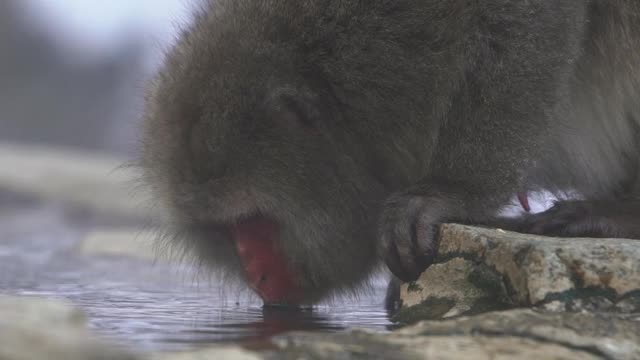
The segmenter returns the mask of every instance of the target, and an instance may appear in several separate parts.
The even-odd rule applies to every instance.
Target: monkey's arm
[[[546,88],[529,89],[514,81],[507,82],[503,79],[467,79],[467,87],[457,100],[445,123],[440,130],[437,147],[431,160],[430,175],[410,188],[395,193],[386,200],[379,222],[379,240],[382,256],[392,272],[403,281],[415,280],[423,270],[431,264],[437,252],[438,242],[436,237],[439,224],[453,222],[481,225],[492,223],[499,208],[507,203],[519,191],[526,188],[526,174],[529,167],[541,154],[544,141],[545,105],[552,97],[550,88],[554,87],[553,74],[547,74]],[[482,99],[472,96],[476,93],[489,95]],[[504,72],[501,77],[510,77]]]
[[[623,199],[599,200],[565,200],[556,202],[552,208],[540,213],[527,215],[522,218],[498,219],[489,225],[512,231],[549,236],[572,237],[626,238],[640,239],[640,197],[631,197]]]
[[[527,15],[526,8],[510,7],[485,11],[498,11],[478,18],[477,27],[469,32],[465,56],[469,61],[457,93],[451,100],[449,110],[442,120],[438,135],[436,148],[430,160],[429,175],[414,186],[394,194],[387,200],[379,222],[379,240],[382,256],[393,273],[404,281],[413,280],[432,262],[437,250],[437,227],[444,222],[457,222],[473,224],[486,224],[492,222],[498,209],[518,192],[528,190],[528,172],[547,152],[551,141],[547,132],[556,108],[561,108],[568,101],[566,97],[573,67],[567,60],[578,58],[584,29],[576,24],[584,24],[584,13],[564,2],[555,7],[537,7],[538,15],[534,17]]]

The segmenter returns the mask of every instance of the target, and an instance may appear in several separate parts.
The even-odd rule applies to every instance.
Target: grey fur
[[[609,235],[592,231],[595,220],[612,219],[620,201],[632,222],[639,219],[636,182],[640,117],[640,3],[636,0],[488,0],[484,1],[388,0],[350,1],[326,0],[212,0],[180,37],[150,91],[143,140],[142,162],[148,183],[172,213],[175,226],[192,234],[176,239],[215,267],[237,272],[237,259],[223,226],[256,213],[266,214],[283,224],[281,245],[312,302],[333,291],[352,289],[367,277],[381,257],[401,279],[414,279],[435,254],[437,225],[447,220],[488,225],[502,222],[495,212],[518,192],[545,189],[556,192],[575,189],[585,197],[583,205],[593,210],[592,201],[606,201],[601,213],[581,212],[583,227],[569,215],[551,230],[549,213],[520,219],[505,226],[526,232]],[[639,236],[627,220],[599,226]]]

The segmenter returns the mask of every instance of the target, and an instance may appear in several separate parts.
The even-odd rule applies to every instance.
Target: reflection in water
[[[194,336],[188,342],[195,343],[207,343],[223,341],[252,342],[263,340],[275,335],[291,331],[336,331],[345,329],[347,327],[331,321],[329,317],[317,313],[311,310],[299,310],[264,308],[256,308],[249,311],[255,316],[255,320],[247,322],[243,321],[224,323],[214,322],[196,329],[185,332]]]
[[[20,210],[4,206],[10,201],[0,205],[0,293],[42,296],[68,299],[87,312],[91,328],[101,335],[137,350],[178,350],[216,342],[245,341],[257,341],[282,332],[298,330],[335,331],[350,327],[359,327],[385,331],[390,324],[383,306],[384,282],[380,283],[358,299],[334,300],[329,304],[321,304],[310,310],[295,310],[279,308],[262,308],[260,300],[246,291],[236,291],[214,282],[194,282],[194,270],[174,265],[127,258],[79,255],[74,249],[86,233],[71,213],[54,206],[29,206]]]
[[[268,337],[280,333],[288,331],[307,330],[316,330],[320,329],[327,330],[341,330],[345,327],[330,323],[327,317],[317,314],[310,310],[296,310],[273,308],[263,308],[261,321],[249,324],[255,329],[257,334],[261,337]]]

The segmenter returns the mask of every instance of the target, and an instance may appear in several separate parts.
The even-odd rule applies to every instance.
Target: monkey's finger
[[[525,226],[527,225],[526,218],[518,217],[519,218],[500,217],[496,217],[498,218],[489,219],[485,221],[478,222],[478,225],[493,228],[509,231],[520,232],[524,232]]]
[[[568,224],[561,229],[562,233],[562,236],[578,237],[583,236],[589,236],[592,234],[597,234],[600,236],[607,236],[606,232],[601,230],[604,228],[607,229],[616,229],[615,223],[610,223],[605,219],[599,219],[587,218],[582,220],[573,222]],[[616,237],[625,237],[625,234],[616,234],[615,238]]]
[[[391,243],[384,255],[384,259],[385,263],[389,269],[396,277],[405,282],[414,281],[418,278],[413,276],[405,267],[408,264],[404,261],[408,259],[411,261],[408,256],[401,256],[395,243]]]
[[[559,236],[563,233],[562,229],[566,226],[565,222],[558,220],[552,220],[550,221],[540,221],[533,224],[526,229],[526,232],[532,234],[550,236]]]
[[[546,211],[525,218],[523,226],[523,231],[528,233],[551,236],[559,236],[563,235],[564,231],[568,224],[577,221],[580,217],[580,212],[573,208],[573,206],[567,206],[562,203],[558,203]]]
[[[415,255],[417,264],[421,273],[432,264],[437,256],[438,244],[437,231],[439,224],[437,217],[423,211],[417,216],[417,220],[414,226]]]
[[[415,238],[414,223],[419,210],[422,206],[421,198],[404,194],[399,194],[389,198],[385,206],[380,222],[379,233],[382,246],[382,254],[385,262],[394,275],[404,281],[413,281],[418,277],[422,270],[420,266],[416,261],[417,250],[415,246]]]
[[[412,281],[416,279],[419,274],[417,265],[414,256],[416,252],[415,245],[413,239],[414,235],[412,229],[412,223],[409,221],[410,217],[402,212],[401,217],[395,219],[391,226],[384,231],[383,236],[383,242],[388,245],[385,253],[387,265],[395,275],[404,281]]]

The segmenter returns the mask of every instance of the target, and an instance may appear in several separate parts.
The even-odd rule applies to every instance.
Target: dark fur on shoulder
[[[637,200],[638,128],[640,124],[640,3],[635,0],[424,1],[406,0],[339,1],[335,0],[212,0],[181,36],[149,93],[142,159],[146,181],[169,209],[177,229],[189,229],[189,236],[176,239],[219,270],[238,271],[238,260],[223,226],[257,213],[266,214],[282,224],[281,246],[291,267],[296,270],[310,302],[336,290],[347,290],[366,279],[381,257],[401,280],[413,279],[429,264],[436,251],[436,227],[443,222],[455,221],[473,224],[501,223],[495,212],[517,193],[545,189],[556,192],[576,189],[588,201],[608,201],[596,216],[603,228],[585,233],[598,235],[621,234],[639,237],[640,206]],[[513,229],[536,232],[535,220],[529,219],[507,224]],[[580,235],[580,231],[553,231],[564,235]],[[571,228],[571,216],[557,226]]]

